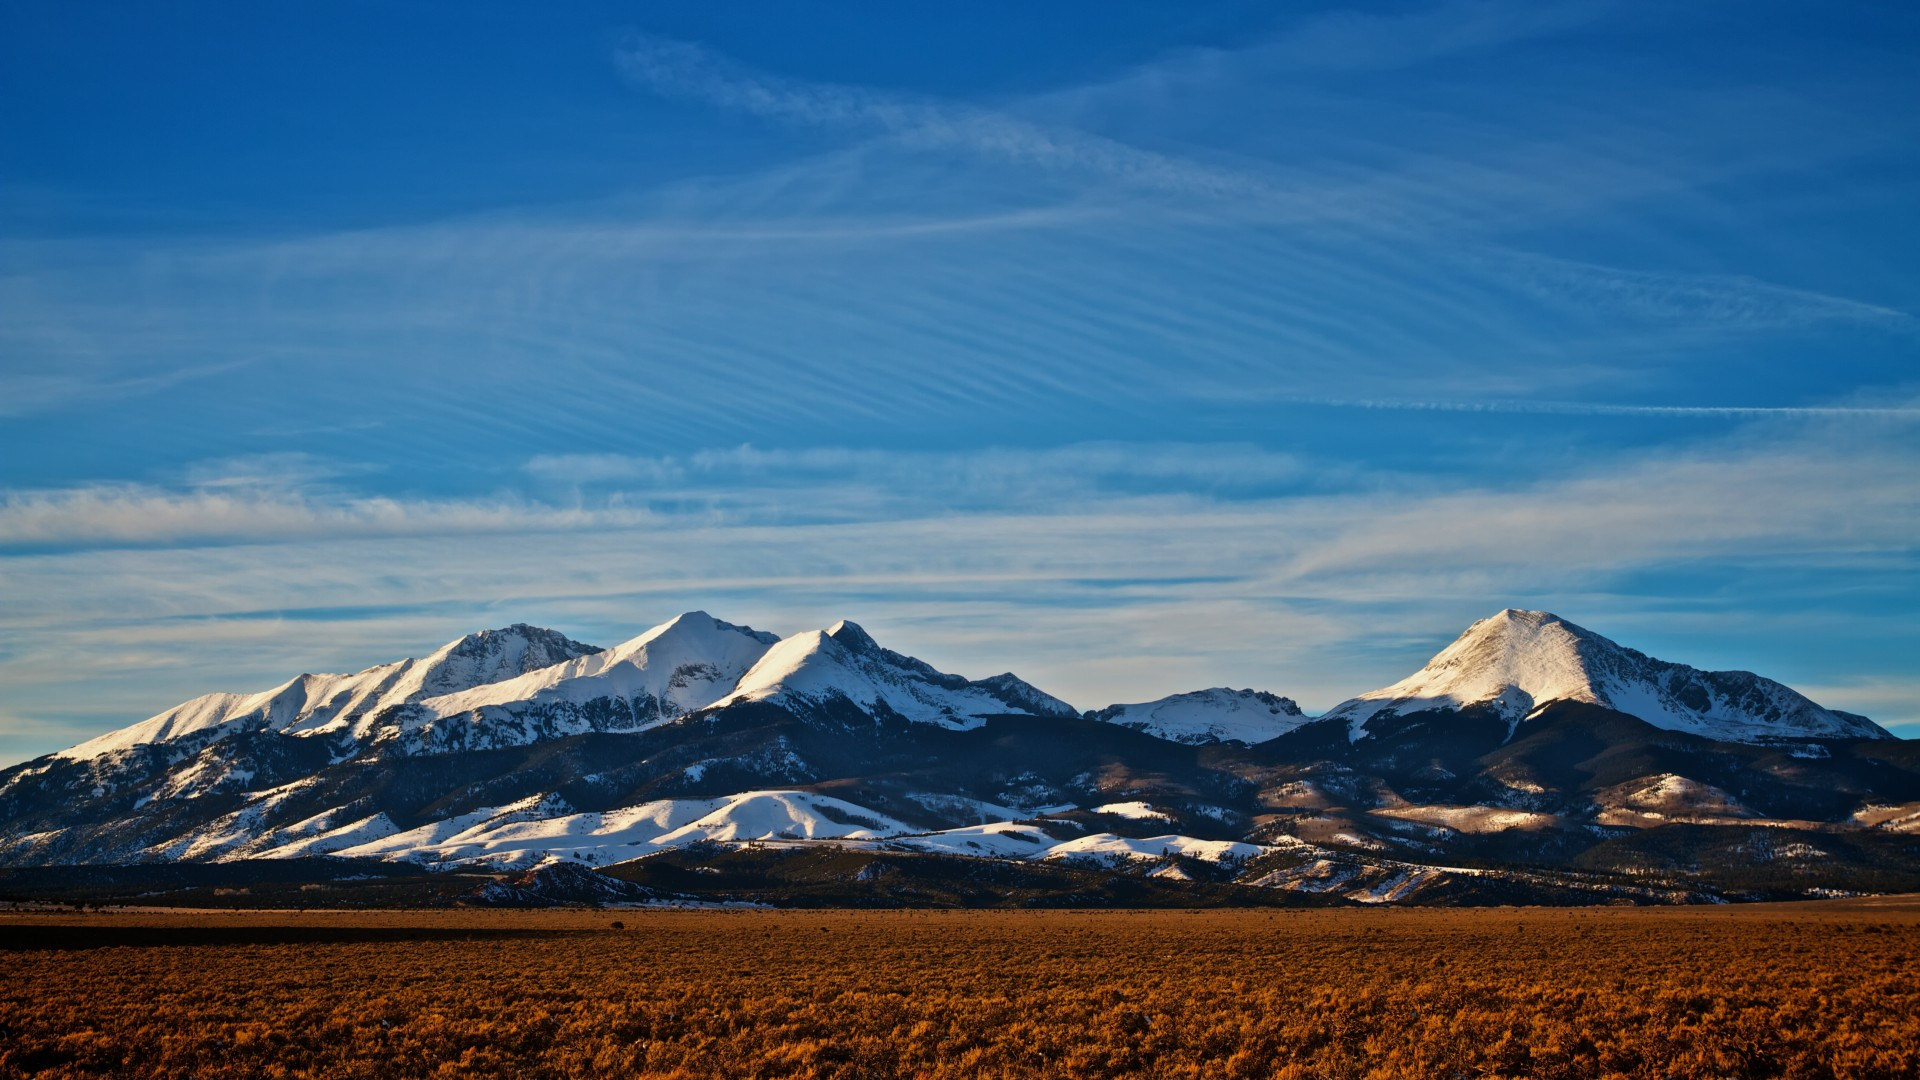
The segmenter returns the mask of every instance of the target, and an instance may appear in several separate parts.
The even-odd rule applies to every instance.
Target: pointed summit
[[[1747,672],[1709,672],[1648,657],[1548,612],[1510,608],[1476,622],[1418,672],[1397,683],[1344,702],[1325,716],[1347,721],[1352,739],[1363,738],[1374,718],[1438,710],[1490,709],[1513,726],[1539,707],[1554,701],[1584,702],[1632,715],[1655,726],[1726,741],[1755,742],[1802,738],[1886,738],[1892,736],[1865,718],[1824,709],[1786,686]]]
[[[1012,714],[1073,716],[1072,707],[1009,674],[974,681],[939,671],[920,660],[883,648],[856,623],[842,620],[826,630],[805,632],[779,641],[740,681],[734,692],[718,705],[767,701],[807,714],[843,702],[871,714],[892,713],[908,720],[964,729],[979,726],[987,716]]]
[[[878,644],[859,624],[846,620],[841,620],[825,631],[826,635],[851,651],[862,652],[880,648]]]

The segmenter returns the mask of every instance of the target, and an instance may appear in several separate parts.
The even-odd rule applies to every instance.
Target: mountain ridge
[[[255,694],[214,693],[195,698],[145,720],[56,752],[56,756],[86,759],[136,745],[166,742],[188,736],[217,736],[221,730],[253,720],[268,728],[292,734],[330,734],[355,718],[535,670],[601,651],[548,629],[517,623],[507,627],[467,634],[418,659],[410,658],[377,665],[349,674],[303,674],[269,690]]]
[[[1731,898],[1908,879],[1888,845],[1920,831],[1920,752],[1861,718],[1830,711],[1759,675],[1706,672],[1653,659],[1547,613],[1510,610],[1477,622],[1414,675],[1315,717],[1270,692],[1216,688],[1082,712],[1009,673],[972,680],[886,648],[852,621],[783,638],[691,611],[605,650],[524,625],[464,637],[419,661],[398,661],[349,676],[305,676],[254,698],[215,699],[210,726],[134,724],[98,753],[51,755],[0,771],[0,865],[277,862],[320,859],[417,865],[451,872],[523,872],[560,861],[600,868],[675,853],[684,862],[743,845],[1084,865],[1115,875],[1386,902]],[[1655,850],[1636,839],[1669,836],[1687,852],[1656,886],[1633,876]],[[1725,882],[1755,880],[1737,852],[1762,852],[1778,868],[1772,893],[1730,893]]]

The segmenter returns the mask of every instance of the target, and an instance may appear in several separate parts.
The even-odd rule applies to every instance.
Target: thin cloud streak
[[[183,367],[145,375],[38,374],[29,372],[0,373],[0,419],[19,418],[60,409],[95,406],[110,401],[153,394],[185,383],[212,378],[233,371],[242,366],[241,361]]]
[[[258,543],[319,537],[454,536],[481,533],[528,533],[639,526],[653,520],[646,510],[610,507],[589,511],[506,500],[411,500],[389,497],[326,498],[290,491],[215,488],[182,492],[129,484],[0,495],[0,547],[158,545],[184,543]]]
[[[1554,401],[1416,401],[1384,399],[1291,398],[1297,404],[1349,409],[1400,411],[1543,415],[1647,417],[1653,418],[1814,419],[1851,417],[1899,420],[1920,419],[1920,406],[1775,406],[1707,405],[1677,406]]]
[[[1616,311],[1629,311],[1657,320],[1693,323],[1707,322],[1758,327],[1801,326],[1822,322],[1858,322],[1891,324],[1912,330],[1912,315],[1889,307],[1773,284],[1741,276],[1638,271],[1522,252],[1489,249],[1464,256],[1468,263],[1483,261],[1509,271],[1520,287],[1538,295]]]
[[[684,455],[640,456],[605,454],[536,455],[524,465],[525,472],[546,484],[576,488],[639,482],[671,490],[695,483],[726,486],[774,476],[788,486],[798,477],[871,485],[897,493],[937,488],[943,501],[958,496],[986,496],[1009,506],[1036,493],[1051,499],[1075,493],[1092,493],[1113,482],[1173,484],[1185,490],[1242,489],[1300,480],[1310,467],[1297,456],[1244,444],[1170,444],[1098,442],[1035,450],[992,448],[942,453],[842,448],[762,449],[749,445]]]

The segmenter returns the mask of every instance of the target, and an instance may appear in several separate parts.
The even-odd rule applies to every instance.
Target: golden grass
[[[8,1077],[1182,1077],[1761,1077],[1908,1078],[1920,1075],[1920,905],[1905,901],[1719,909],[1073,912],[523,912],[0,915],[0,1076]]]

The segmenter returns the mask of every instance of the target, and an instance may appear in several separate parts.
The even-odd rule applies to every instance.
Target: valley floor
[[[1920,897],[1680,908],[1135,911],[200,911],[0,912],[0,1077],[194,1076],[807,1077],[1909,1077],[1920,1074]]]

